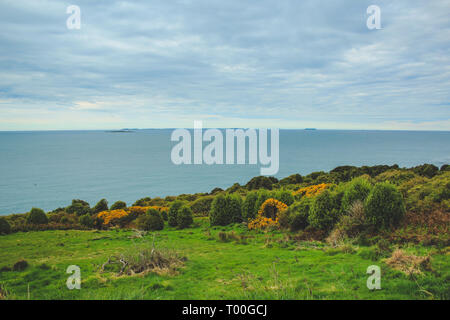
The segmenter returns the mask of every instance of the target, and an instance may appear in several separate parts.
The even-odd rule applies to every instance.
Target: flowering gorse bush
[[[322,183],[323,184],[319,184],[301,188],[293,193],[294,197],[302,197],[304,196],[308,198],[314,197],[322,192],[330,186],[330,184]]]
[[[103,211],[99,213],[97,217],[103,220],[103,224],[106,225],[114,225],[118,223],[122,219],[128,216],[129,212],[126,211],[122,209],[116,209],[118,210]]]
[[[262,205],[258,212],[257,217],[249,222],[248,227],[250,229],[264,229],[270,227],[279,227],[279,214],[284,211],[289,207],[280,201],[272,198],[268,198]]]

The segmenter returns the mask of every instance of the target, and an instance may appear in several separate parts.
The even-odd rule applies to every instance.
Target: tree
[[[177,215],[177,224],[180,229],[186,228],[193,224],[193,217],[192,210],[187,206],[185,205],[181,207]]]
[[[112,205],[111,206],[110,210],[126,209],[127,206],[125,202],[121,201],[117,201]]]
[[[92,213],[95,214],[99,213],[103,211],[107,211],[108,209],[108,201],[105,199],[101,199],[92,209]]]
[[[179,200],[177,200],[173,202],[169,209],[168,218],[168,222],[169,226],[176,227],[178,224],[178,218],[177,220],[178,213],[181,208],[185,203],[186,202]]]
[[[32,224],[46,224],[48,223],[48,219],[45,213],[42,209],[38,208],[32,208],[28,214],[26,219],[27,223]]]

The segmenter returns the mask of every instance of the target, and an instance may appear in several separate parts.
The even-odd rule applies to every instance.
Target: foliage
[[[316,228],[328,231],[332,229],[334,225],[337,221],[339,217],[340,208],[340,204],[336,200],[332,192],[328,190],[325,190],[315,197],[311,207],[309,217],[309,221],[310,225]]]
[[[190,207],[193,213],[198,216],[207,216],[209,213],[211,209],[211,205],[214,199],[214,196],[210,195],[202,197],[201,197],[197,199],[192,203]]]
[[[262,229],[273,226],[279,226],[279,215],[287,209],[287,205],[273,198],[269,198],[262,204],[257,216],[257,217],[249,222],[248,227],[250,229]]]
[[[101,199],[92,209],[92,213],[95,214],[97,214],[103,211],[107,211],[108,209],[108,201],[105,199]]]
[[[377,183],[374,187],[365,201],[365,210],[367,222],[372,225],[377,229],[388,229],[392,227],[398,226],[405,213],[405,206],[402,195],[394,185],[387,183]]]
[[[220,225],[224,226],[234,222],[238,222],[242,221],[242,199],[239,195],[235,194],[227,194],[229,195],[218,194],[214,199],[211,206],[210,217],[210,221],[211,225]]]
[[[80,217],[79,218],[79,222],[80,224],[89,228],[93,227],[94,223],[94,222],[92,218],[90,215],[87,214]]]
[[[126,204],[124,201],[116,201],[115,203],[111,205],[110,210],[113,210],[126,209],[127,205]]]
[[[314,185],[301,188],[294,192],[293,195],[296,199],[298,199],[302,197],[309,197],[307,198],[313,197],[319,194],[329,187],[330,187],[330,184],[322,183],[320,184]]]
[[[347,211],[354,202],[359,201],[364,202],[371,190],[372,186],[368,180],[363,178],[354,178],[346,187],[343,195],[342,202],[341,206],[343,211]]]
[[[278,179],[275,178],[275,177],[259,176],[251,179],[245,186],[248,190],[252,190],[261,189],[261,188],[271,190],[273,184],[278,183]]]
[[[424,165],[417,166],[411,169],[414,171],[414,172],[422,176],[429,178],[433,178],[439,172],[439,168],[434,165],[430,164],[422,164]]]
[[[4,217],[0,217],[0,235],[5,235],[11,233],[11,227],[9,223]]]
[[[73,199],[72,202],[72,204],[66,208],[66,212],[72,214],[76,214],[77,216],[81,216],[90,213],[90,207],[89,203],[83,200],[77,199]]]
[[[163,230],[164,226],[164,221],[161,215],[157,210],[153,208],[149,208],[146,213],[146,214],[139,216],[136,220],[136,224],[137,226],[140,230],[151,231]]]
[[[303,197],[303,198],[291,205],[286,212],[288,216],[288,226],[291,231],[296,231],[305,229],[309,224],[309,214],[312,203],[312,199],[307,197]]]
[[[42,209],[38,208],[32,208],[30,212],[28,213],[27,218],[27,223],[30,224],[46,224],[48,223],[48,219],[45,213]]]
[[[289,206],[294,203],[295,199],[291,192],[290,192],[286,190],[282,189],[283,190],[279,190],[273,193],[273,198],[278,200],[278,201],[282,202],[288,206]]]
[[[168,214],[168,222],[169,226],[176,227],[178,223],[178,217],[177,219],[178,213],[181,208],[185,203],[186,202],[179,200],[177,200],[173,202],[169,209]]]
[[[192,225],[193,221],[193,214],[192,210],[187,206],[185,205],[181,207],[177,215],[177,227],[181,229],[186,228]]]
[[[272,192],[269,191],[265,189],[260,189],[258,192],[258,198],[255,204],[255,210],[257,213],[260,209],[263,203],[268,199],[273,197]]]
[[[129,213],[126,211],[122,209],[118,209],[116,210],[112,210],[100,212],[97,216],[99,218],[103,220],[103,224],[106,225],[114,225],[121,224],[125,217],[127,217]]]
[[[255,218],[257,214],[258,209],[257,211],[256,203],[258,199],[258,192],[256,191],[250,191],[246,196],[242,206],[242,217],[244,221],[248,221],[249,219],[253,219]]]

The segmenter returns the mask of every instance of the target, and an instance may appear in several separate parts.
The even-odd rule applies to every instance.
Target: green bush
[[[227,208],[228,212],[230,216],[231,223],[243,222],[242,221],[242,205],[243,201],[241,196],[237,194],[229,194],[226,196]]]
[[[257,214],[256,203],[258,199],[258,192],[256,191],[250,191],[246,196],[242,206],[242,216],[244,221],[255,218]]]
[[[273,197],[272,193],[264,189],[262,189],[258,191],[258,198],[255,204],[255,211],[258,212],[264,202],[268,199]]]
[[[344,212],[348,210],[353,203],[359,200],[359,201],[364,202],[371,190],[372,186],[368,180],[363,178],[354,178],[346,187],[342,199],[342,209]]]
[[[164,221],[168,221],[168,212],[165,210],[161,210],[160,213]]]
[[[227,225],[231,223],[231,215],[228,213],[227,198],[224,194],[218,194],[214,199],[211,206],[210,217],[210,222],[211,226],[218,225],[223,226]]]
[[[210,213],[211,205],[214,199],[214,196],[209,195],[207,196],[201,197],[196,200],[192,203],[190,208],[194,214],[201,216],[206,216]]]
[[[314,198],[310,211],[309,218],[308,217],[309,222],[312,227],[326,231],[331,230],[337,221],[339,217],[339,205],[331,191],[325,190]]]
[[[189,227],[193,222],[193,213],[191,209],[187,206],[185,205],[181,207],[177,215],[177,222],[178,228],[182,229],[185,228]]]
[[[309,224],[309,215],[312,202],[311,198],[303,197],[300,201],[296,202],[287,209],[286,212],[289,216],[288,225],[291,231],[296,231],[305,229]]]
[[[176,227],[178,223],[177,217],[178,215],[178,213],[181,208],[185,203],[184,201],[179,200],[175,200],[172,204],[169,209],[168,218],[168,222],[169,226]]]
[[[48,223],[48,219],[45,213],[42,209],[38,208],[32,208],[30,212],[28,213],[26,221],[29,224],[46,224]]]
[[[366,200],[365,205],[365,214],[367,222],[372,225],[377,229],[388,229],[398,225],[405,214],[405,205],[401,194],[394,185],[387,183],[378,183],[372,190]]]
[[[262,188],[271,190],[273,184],[278,183],[278,179],[274,178],[276,177],[259,176],[251,179],[245,186],[248,190],[253,190]]]
[[[149,197],[144,197],[146,198],[142,198],[134,202],[133,206],[139,206],[141,207],[150,206],[149,203],[151,200],[151,198]]]
[[[162,230],[164,227],[164,221],[159,211],[153,208],[149,208],[146,213],[146,214],[140,216],[136,219],[136,223],[137,227],[141,230],[149,231],[153,231]]]
[[[280,190],[276,192],[275,192],[273,196],[275,199],[280,201],[289,206],[293,204],[295,200],[293,194],[292,196],[292,192],[285,190]]]
[[[97,214],[103,211],[107,211],[108,209],[108,201],[105,199],[101,199],[92,209],[92,213],[95,214]]]
[[[5,218],[1,217],[0,218],[0,235],[5,235],[11,233],[11,227],[7,220]]]
[[[125,202],[121,201],[117,201],[112,205],[111,206],[110,210],[126,209],[127,206]]]
[[[79,223],[83,226],[89,227],[89,228],[93,227],[94,223],[94,222],[91,216],[87,214],[80,217],[79,218]]]
[[[72,202],[72,204],[66,208],[66,212],[72,214],[76,214],[77,216],[81,216],[87,214],[91,211],[89,203],[85,201],[77,199],[73,199]]]

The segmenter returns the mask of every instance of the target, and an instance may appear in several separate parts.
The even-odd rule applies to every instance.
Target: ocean
[[[104,197],[111,203],[121,199],[130,205],[138,198],[174,195],[185,193],[208,192],[217,187],[226,188],[237,182],[243,185],[253,177],[260,175],[260,165],[174,165],[171,160],[171,151],[176,142],[170,142],[171,129],[151,129],[128,132],[87,131],[0,132],[0,215],[28,212],[34,206],[48,211],[69,205],[72,199],[83,199],[93,205]],[[425,163],[431,163],[439,166],[450,163],[450,132],[388,131],[312,130],[280,130],[280,163],[277,177],[282,178],[295,173],[306,174],[316,171],[328,171],[340,165],[364,165],[397,164],[402,167],[409,167]]]

